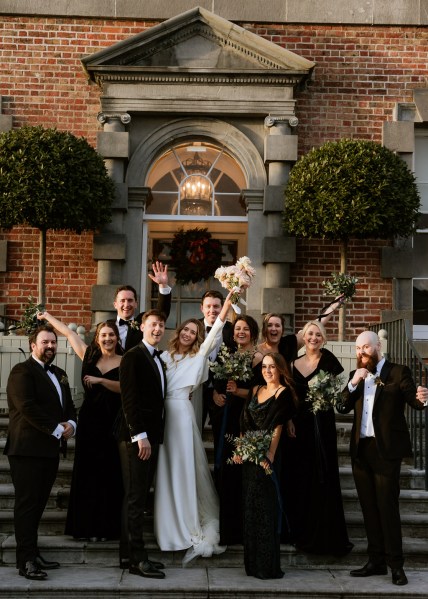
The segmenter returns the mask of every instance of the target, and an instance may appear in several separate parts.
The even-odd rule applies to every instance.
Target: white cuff
[[[147,437],[147,433],[143,432],[143,433],[138,434],[130,438],[133,443],[138,441],[139,440],[146,439]]]

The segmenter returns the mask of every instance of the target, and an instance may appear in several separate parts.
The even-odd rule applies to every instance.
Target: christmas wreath
[[[175,271],[177,283],[184,285],[191,283],[195,283],[201,280],[206,280],[213,276],[216,270],[221,265],[221,261],[223,254],[220,240],[211,239],[211,235],[206,228],[204,229],[195,228],[187,230],[180,229],[174,236],[171,246],[170,256],[171,258],[170,266]]]

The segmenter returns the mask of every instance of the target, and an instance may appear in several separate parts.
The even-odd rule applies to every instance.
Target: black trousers
[[[38,546],[38,528],[52,488],[56,478],[59,464],[59,457],[51,458],[24,456],[8,456],[12,480],[15,490],[14,521],[16,544],[16,568],[24,568],[27,561],[32,561],[39,555]]]
[[[404,562],[402,547],[401,522],[399,508],[399,501],[400,489],[399,482],[401,463],[401,459],[386,460],[379,454],[375,438],[359,439],[358,454],[352,465],[354,478],[363,515],[368,544],[368,552],[369,560],[375,564],[380,565],[386,564],[393,568],[402,567]]]
[[[144,526],[144,512],[146,509],[148,496],[153,480],[156,468],[159,449],[159,445],[151,445],[152,454],[149,460],[142,460],[138,458],[138,442],[133,443],[127,443],[129,474],[128,515],[128,524],[129,556],[131,564],[137,564],[148,559],[147,551],[145,547],[143,530]]]

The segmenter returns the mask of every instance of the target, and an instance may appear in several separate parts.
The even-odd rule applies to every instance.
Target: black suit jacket
[[[140,343],[143,337],[143,332],[139,328],[135,329],[130,326],[127,333],[126,340],[124,350],[127,351]],[[166,318],[169,316],[171,308],[171,293],[167,294],[163,294],[159,293],[158,298],[157,309],[161,311],[165,314]],[[140,325],[141,320],[144,313],[140,313],[135,319]]]
[[[7,385],[7,396],[9,411],[9,427],[7,440],[4,453],[11,456],[56,457],[60,449],[60,441],[51,434],[60,422],[71,420],[77,420],[65,371],[56,366],[52,367],[61,387],[63,404],[62,406],[55,386],[47,373],[31,356],[28,360],[17,365],[11,370]]]
[[[222,334],[223,342],[229,347],[234,347],[233,334],[233,324],[229,321],[226,320],[223,327]],[[204,319],[202,318],[203,319],[199,319],[203,326],[204,326]],[[206,338],[206,333],[205,336]]]
[[[151,444],[158,444],[163,442],[164,422],[164,396],[166,392],[166,378],[164,369],[164,394],[162,390],[162,385],[159,370],[144,343],[140,343],[139,345],[129,350],[121,360],[120,371],[120,380],[123,412],[125,417],[127,432],[124,440],[130,441],[132,437],[142,432],[146,433]]]
[[[385,361],[380,374],[382,384],[378,384],[376,389],[373,410],[373,424],[378,451],[384,459],[399,459],[412,456],[412,450],[409,431],[404,412],[406,403],[415,409],[420,410],[424,408],[423,404],[416,399],[416,388],[409,367]],[[364,400],[364,379],[358,385],[354,392],[349,391],[348,386],[344,389],[342,402],[336,406],[337,411],[344,414],[354,410],[354,417],[350,445],[350,451],[353,458],[357,456]],[[352,378],[356,370],[350,373],[349,382]]]

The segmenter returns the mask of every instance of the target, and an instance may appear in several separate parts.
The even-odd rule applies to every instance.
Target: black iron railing
[[[401,319],[370,326],[368,328],[387,338],[387,352],[386,357],[393,362],[408,366],[412,372],[416,385],[428,386],[428,365],[423,360],[414,345],[411,332],[411,326],[408,320]],[[409,425],[414,456],[414,468],[425,471],[425,489],[428,490],[428,409],[418,411],[407,407],[406,417]]]

